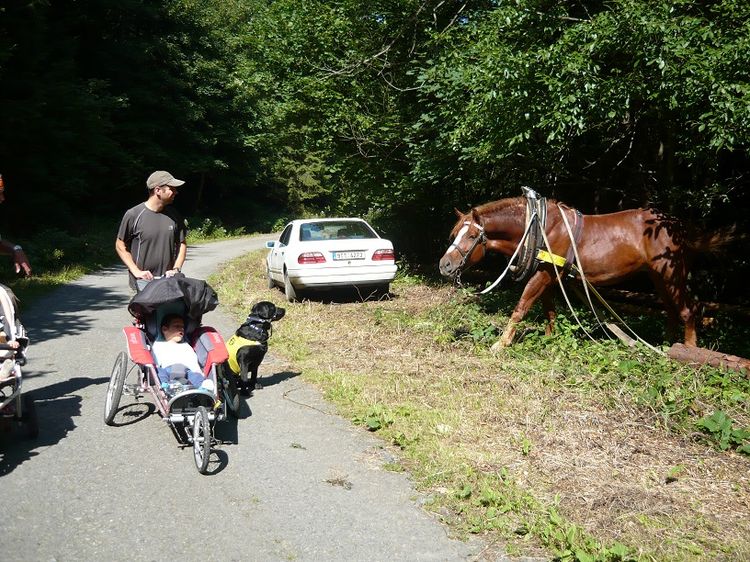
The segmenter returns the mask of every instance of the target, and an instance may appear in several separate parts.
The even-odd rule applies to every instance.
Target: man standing
[[[2,240],[0,237],[0,253],[8,254],[12,256],[14,263],[16,273],[20,273],[22,269],[24,273],[28,277],[31,273],[31,268],[28,259],[21,246],[7,240]],[[0,176],[0,203],[5,202],[5,189],[1,173]]]
[[[156,171],[147,178],[148,199],[125,212],[119,228],[115,248],[121,260],[128,267],[130,286],[137,291],[155,277],[171,276],[180,271],[186,257],[186,228],[184,220],[176,210],[171,206],[180,187],[186,182],[175,178],[168,171]]]

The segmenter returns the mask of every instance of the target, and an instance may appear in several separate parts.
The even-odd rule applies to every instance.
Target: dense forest
[[[5,0],[0,8],[0,168],[9,194],[2,213],[2,235],[33,241],[41,232],[82,233],[91,221],[118,218],[124,208],[145,198],[145,177],[155,169],[166,169],[189,182],[178,202],[186,216],[213,216],[227,224],[268,229],[278,218],[315,214],[353,213],[371,219],[408,256],[432,259],[443,249],[455,206],[461,209],[496,198],[518,195],[523,184],[591,213],[652,204],[694,224],[713,228],[742,222],[750,205],[748,187],[750,132],[750,4],[745,0],[371,0]],[[749,269],[747,258],[738,253],[721,271],[732,278]],[[728,290],[731,281],[718,279],[713,292]]]

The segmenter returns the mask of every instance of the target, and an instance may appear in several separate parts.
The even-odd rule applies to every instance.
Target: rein
[[[598,324],[606,336],[607,330],[598,315],[591,299],[589,291],[593,292],[600,302],[615,318],[621,324],[632,334],[635,339],[657,354],[664,355],[664,352],[653,346],[641,338],[611,307],[585,276],[578,253],[576,237],[562,208],[558,203],[559,209],[571,243],[571,248],[575,258],[575,263],[567,262],[560,272],[554,260],[551,261],[561,292],[572,315],[585,334],[593,342],[598,343],[580,321],[572,305],[564,287],[563,278],[568,265],[580,276],[588,302],[590,308]],[[549,252],[552,252],[546,233],[542,231],[544,242]]]
[[[536,213],[532,213],[529,221],[528,221],[523,235],[513,254],[509,260],[505,269],[495,281],[489,286],[476,294],[482,295],[490,292],[502,281],[506,274],[514,268],[514,260],[517,256],[524,245],[534,223],[537,217]]]

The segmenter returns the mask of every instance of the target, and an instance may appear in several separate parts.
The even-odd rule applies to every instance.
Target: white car
[[[267,256],[267,271],[268,287],[283,286],[288,301],[293,302],[306,290],[354,287],[369,292],[387,293],[397,271],[393,246],[389,240],[382,239],[366,221],[358,218],[297,219],[286,225],[278,241],[270,241],[265,245],[271,250]]]

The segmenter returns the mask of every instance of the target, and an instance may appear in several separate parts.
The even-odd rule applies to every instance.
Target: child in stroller
[[[185,322],[183,317],[176,313],[170,313],[163,317],[159,328],[162,339],[157,339],[152,346],[152,352],[156,361],[158,369],[157,373],[163,388],[174,388],[174,382],[184,388],[188,385],[210,392],[214,390],[213,381],[202,374],[197,355],[194,349],[185,339]]]
[[[215,358],[226,353],[223,340],[213,328],[201,326],[202,314],[214,308],[218,303],[215,293],[204,281],[191,279],[179,274],[173,277],[155,280],[133,298],[128,308],[137,321],[138,333],[127,328],[130,355],[133,361],[141,366],[148,384],[162,387],[170,399],[181,391],[200,389],[212,395],[216,394]]]

